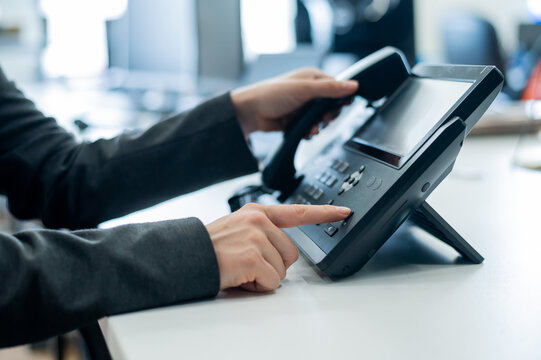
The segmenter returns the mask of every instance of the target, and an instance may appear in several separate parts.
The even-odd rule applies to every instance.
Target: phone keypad
[[[354,187],[359,183],[365,168],[363,164],[358,170],[352,173],[346,177],[343,181],[343,182],[338,191],[338,195],[340,195]]]
[[[330,172],[324,171],[316,176],[316,178],[320,183],[324,184],[329,187],[333,187],[336,183],[338,180],[338,178]]]
[[[349,169],[350,165],[350,164],[344,161],[342,161],[338,159],[334,159],[330,165],[330,168],[337,171],[341,173],[344,173]]]
[[[313,185],[309,185],[305,187],[304,192],[311,197],[316,200],[318,200],[324,195],[324,191],[320,188],[317,186]]]

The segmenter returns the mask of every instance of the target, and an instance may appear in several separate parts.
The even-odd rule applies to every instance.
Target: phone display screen
[[[471,86],[473,82],[410,77],[393,95],[382,108],[377,111],[372,118],[359,128],[349,142],[348,146],[380,159],[395,166],[401,165],[403,159],[407,157],[417,149],[444,121],[444,117]]]

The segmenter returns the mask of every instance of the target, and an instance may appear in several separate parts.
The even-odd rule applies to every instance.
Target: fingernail
[[[342,87],[347,89],[349,90],[356,89],[358,85],[357,81],[353,80],[348,80],[346,81],[342,81]]]
[[[349,208],[340,206],[336,206],[338,213],[345,216],[350,214],[349,213],[352,211]]]

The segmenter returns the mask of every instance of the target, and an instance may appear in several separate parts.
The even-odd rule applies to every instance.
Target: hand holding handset
[[[309,102],[304,106],[299,119],[290,128],[285,131],[284,139],[281,145],[273,155],[268,157],[272,160],[263,169],[262,182],[267,188],[281,191],[281,198],[286,198],[297,186],[300,179],[295,177],[294,157],[300,141],[309,133],[310,129],[320,121],[322,115],[340,105],[343,99],[320,98]],[[403,55],[394,48],[387,47],[363,59],[337,76],[336,80],[357,80],[359,85],[355,95],[361,96],[370,102],[374,102],[390,95],[398,88],[409,75],[409,68],[403,59]]]
[[[503,76],[494,66],[417,65],[410,71],[401,53],[393,48],[384,48],[355,64],[338,76],[337,80],[355,79],[359,82],[357,94],[372,103],[378,100],[382,103],[346,143],[337,142],[321,151],[298,172],[294,166],[294,156],[299,143],[324,114],[337,105],[340,100],[321,99],[308,103],[299,119],[284,136],[283,142],[263,171],[262,180],[265,188],[279,191],[276,202],[287,203],[341,205],[352,209],[352,215],[345,221],[283,229],[305,256],[321,270],[332,277],[347,276],[359,270],[403,223],[408,220],[455,248],[464,258],[478,264],[484,259],[424,201],[436,186],[450,173],[465,137],[493,101],[503,85]]]

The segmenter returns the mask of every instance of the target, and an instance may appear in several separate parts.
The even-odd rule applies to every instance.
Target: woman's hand
[[[336,98],[342,98],[354,94],[358,86],[357,82],[352,80],[342,81],[337,81],[316,68],[304,68],[284,75],[232,91],[231,96],[242,131],[246,137],[254,131],[283,131],[291,121],[296,119],[299,110],[310,100],[321,97]],[[335,109],[322,117],[321,121],[326,123],[338,116],[340,109]],[[311,131],[310,136],[316,134],[318,130],[316,125]]]
[[[339,221],[345,219],[352,211],[348,208],[326,205],[273,205],[247,204],[240,209],[211,223],[206,226],[216,253],[220,272],[220,290],[239,286],[252,291],[269,291],[277,288],[285,277],[287,269],[297,260],[299,252],[295,245],[281,229],[295,226]]]

